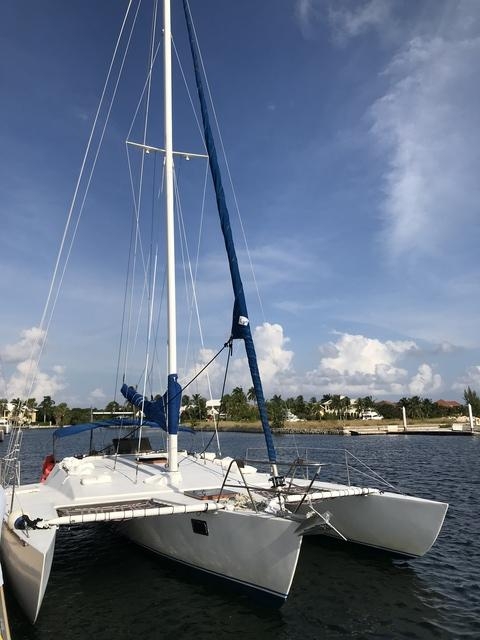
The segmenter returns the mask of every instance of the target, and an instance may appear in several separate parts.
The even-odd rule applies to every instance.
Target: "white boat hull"
[[[28,619],[34,624],[38,616],[50,575],[54,552],[56,529],[29,532],[13,530],[5,521],[3,528],[2,539],[2,561],[9,581],[9,585]]]
[[[303,537],[297,533],[299,523],[267,514],[237,511],[220,511],[215,513],[184,515],[133,520],[121,523],[121,531],[132,541],[158,554],[250,589],[256,590],[284,601],[288,595],[294,576]],[[203,533],[194,532],[195,523],[196,528]]]
[[[365,545],[393,553],[413,557],[423,556],[433,545],[441,529],[448,508],[447,504],[389,492],[378,494],[340,498],[315,504],[316,510],[323,515],[330,525],[325,525],[325,520],[319,516],[307,520],[308,527],[305,531],[305,535],[327,535],[337,537],[344,536],[348,541]]]

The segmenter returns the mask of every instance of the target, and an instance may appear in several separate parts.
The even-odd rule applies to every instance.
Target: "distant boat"
[[[383,416],[376,411],[372,410],[367,410],[369,411],[364,411],[361,415],[362,420],[383,420],[384,418]]]
[[[58,527],[116,521],[121,532],[136,543],[157,554],[229,582],[262,597],[280,603],[287,598],[293,582],[303,538],[308,535],[327,535],[411,557],[424,555],[433,544],[441,528],[448,505],[372,487],[351,484],[350,471],[354,456],[349,458],[347,483],[341,484],[322,480],[322,462],[297,452],[287,465],[277,452],[270,429],[245,298],[204,95],[196,46],[188,6],[184,2],[207,149],[233,290],[232,327],[224,348],[230,350],[237,339],[244,343],[266,443],[266,460],[228,458],[202,449],[196,453],[177,449],[182,388],[177,379],[175,267],[173,222],[173,160],[171,102],[171,40],[169,0],[164,0],[165,138],[164,151],[143,143],[134,143],[141,153],[163,153],[165,172],[166,235],[168,239],[166,281],[168,286],[167,381],[165,394],[152,400],[124,382],[120,392],[138,410],[138,421],[119,418],[58,429],[55,433],[55,442],[69,435],[92,434],[99,428],[119,429],[128,426],[133,431],[128,437],[116,435],[110,447],[98,452],[91,447],[85,456],[56,459],[52,453],[45,459],[39,483],[18,485],[17,461],[20,433],[13,438],[2,467],[2,479],[7,491],[7,513],[3,528],[2,555],[13,591],[31,622],[36,621],[49,580]],[[167,451],[154,451],[141,427],[160,427],[167,430]],[[145,379],[150,371],[146,362]]]

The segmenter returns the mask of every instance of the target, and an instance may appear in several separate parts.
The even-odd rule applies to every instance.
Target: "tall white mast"
[[[165,185],[166,219],[167,253],[167,275],[168,309],[168,375],[177,374],[176,310],[174,225],[173,158],[172,109],[172,74],[171,51],[171,23],[170,0],[164,0],[164,117],[165,139]],[[168,447],[169,467],[170,471],[178,471],[177,434],[168,434]]]

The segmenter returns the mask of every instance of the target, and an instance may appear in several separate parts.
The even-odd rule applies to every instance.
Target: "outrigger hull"
[[[319,515],[315,515],[306,521],[304,535],[328,535],[351,542],[364,545],[395,554],[411,557],[420,557],[427,553],[436,540],[441,529],[448,508],[448,504],[390,492],[384,492],[362,496],[340,497],[333,500],[316,502],[314,506]]]
[[[38,616],[47,586],[51,570],[54,552],[56,533],[56,528],[45,530],[31,531],[13,530],[8,522],[4,522],[2,537],[2,561],[5,568],[8,580],[8,585],[30,622],[34,623]]]

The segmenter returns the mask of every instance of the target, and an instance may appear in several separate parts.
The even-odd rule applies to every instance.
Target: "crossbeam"
[[[349,487],[349,488],[338,490],[332,490],[316,491],[311,493],[295,494],[282,494],[281,498],[286,503],[292,503],[301,502],[306,499],[311,500],[317,500],[332,499],[341,497],[362,496],[381,493],[378,489],[371,488]]]
[[[76,508],[55,518],[40,520],[37,524],[37,528],[48,528],[56,526],[61,526],[99,522],[126,520],[148,517],[174,515],[190,513],[200,513],[225,509],[225,504],[208,501],[204,501],[193,504],[179,505],[160,503],[153,500],[146,501],[144,505],[138,504],[130,504],[119,505],[115,508],[104,509],[101,504],[93,505],[87,505],[82,509]]]

